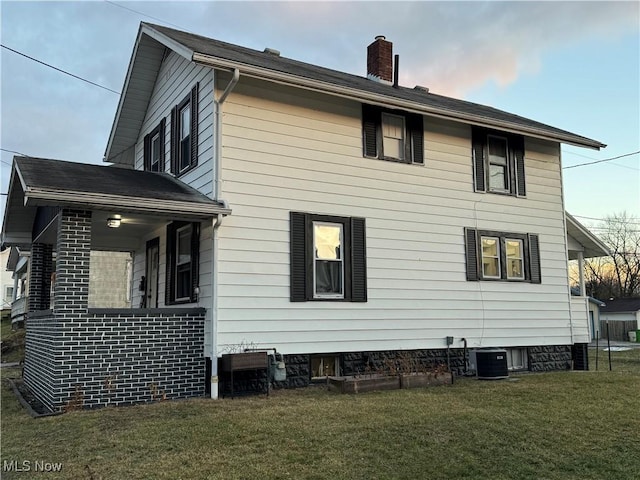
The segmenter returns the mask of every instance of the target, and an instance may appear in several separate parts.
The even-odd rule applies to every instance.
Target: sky
[[[259,50],[269,47],[279,50],[282,56],[358,75],[366,76],[366,47],[378,35],[385,35],[400,58],[399,83],[404,86],[424,85],[432,92],[488,105],[603,142],[608,147],[600,151],[562,145],[565,208],[585,225],[597,227],[597,219],[623,211],[640,218],[640,153],[613,160],[571,168],[576,165],[640,152],[640,2],[554,2],[480,2],[244,2],[147,2],[143,1],[15,2],[0,1],[1,44],[106,88],[93,85],[54,70],[4,48],[0,49],[1,84],[0,193],[7,193],[13,151],[32,156],[101,164],[140,21],[161,24]],[[0,195],[1,215],[7,195]]]

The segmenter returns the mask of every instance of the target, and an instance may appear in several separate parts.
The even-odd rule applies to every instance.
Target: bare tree
[[[610,247],[611,256],[585,260],[585,280],[587,292],[594,297],[604,299],[613,298],[640,297],[640,219],[623,212],[606,216],[598,226],[592,228],[597,229],[599,238]]]

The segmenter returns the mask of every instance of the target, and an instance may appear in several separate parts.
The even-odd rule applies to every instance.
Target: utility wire
[[[189,31],[183,27],[150,15],[130,8],[108,0],[103,0],[107,3],[112,5],[129,11],[138,14],[155,20],[165,24],[169,25],[185,31]]]
[[[590,162],[568,166],[562,167],[563,169],[567,169],[596,164],[606,162],[638,154],[640,153],[640,150],[633,152],[614,157],[609,158]]]
[[[29,155],[24,154],[24,153],[13,150],[8,149],[0,148],[0,151],[4,151],[5,152],[18,154],[23,156],[28,157]]]
[[[604,221],[616,223],[631,224],[636,225],[640,225],[640,222],[623,220],[622,219],[606,218],[602,218],[592,217],[577,215],[572,215],[573,217],[591,220],[600,221]],[[634,219],[631,220],[635,220],[635,217]],[[595,227],[590,227],[593,228]],[[604,228],[606,227],[601,227]]]
[[[0,44],[1,47],[38,63],[75,78],[85,82],[111,92],[120,96],[120,92],[118,92],[109,88],[86,79],[61,69],[18,51],[2,44]]]

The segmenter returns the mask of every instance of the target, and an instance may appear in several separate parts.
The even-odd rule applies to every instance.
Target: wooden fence
[[[628,332],[637,330],[638,328],[637,321],[633,320],[627,321],[608,321],[609,327],[609,332],[610,340],[619,341],[629,341],[629,337]],[[607,339],[607,321],[600,321],[600,326],[601,338]]]

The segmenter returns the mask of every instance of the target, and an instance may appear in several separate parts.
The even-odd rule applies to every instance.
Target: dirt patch
[[[32,417],[50,416],[59,414],[61,412],[51,412],[41,401],[36,398],[20,378],[16,379],[9,378],[5,380],[10,383],[11,387],[19,401]]]

